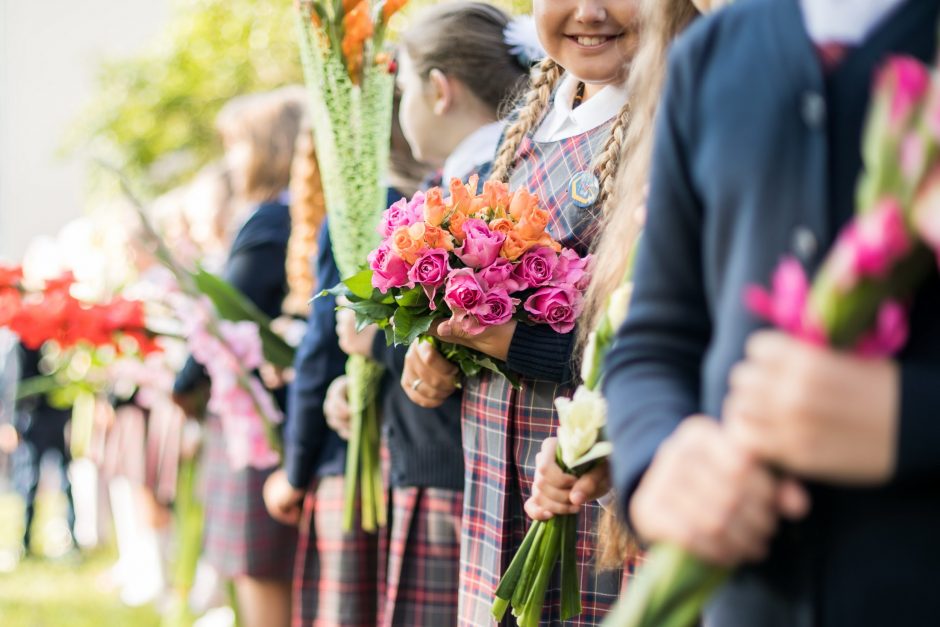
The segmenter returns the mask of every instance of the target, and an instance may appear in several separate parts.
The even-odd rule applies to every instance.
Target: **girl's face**
[[[533,11],[540,40],[549,56],[568,72],[584,82],[594,84],[613,84],[622,81],[626,75],[626,65],[634,54],[637,40],[637,0],[533,0]]]
[[[447,155],[440,156],[435,149],[439,143],[435,136],[441,132],[438,123],[438,115],[435,109],[436,99],[429,81],[425,81],[416,71],[412,62],[407,53],[402,49],[399,53],[397,84],[401,94],[399,109],[399,120],[402,130],[415,158],[420,161],[437,166],[441,166]]]

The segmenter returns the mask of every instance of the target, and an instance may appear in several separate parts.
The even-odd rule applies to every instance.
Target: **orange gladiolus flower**
[[[343,19],[344,33],[341,45],[342,51],[347,63],[347,68],[353,80],[357,80],[363,61],[363,53],[365,42],[374,34],[374,27],[369,12],[369,5],[367,0],[362,0],[346,13]]]
[[[382,10],[382,19],[383,23],[387,23],[393,15],[402,9],[407,4],[408,0],[387,0]]]

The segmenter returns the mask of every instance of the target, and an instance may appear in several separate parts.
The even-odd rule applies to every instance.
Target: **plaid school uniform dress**
[[[343,532],[344,476],[328,476],[316,479],[304,502],[294,574],[292,627],[376,627],[378,616],[380,557],[379,536],[362,531],[358,505],[352,532]]]
[[[392,489],[392,511],[389,529],[385,602],[381,624],[387,627],[446,627],[457,625],[458,569],[464,492],[427,487],[397,487]]]
[[[242,576],[290,581],[297,542],[297,530],[274,520],[268,513],[263,500],[263,487],[267,478],[276,468],[262,470],[251,468],[232,470],[226,451],[226,444],[219,417],[211,416],[207,417],[204,459],[204,504],[205,510],[204,557],[224,578],[232,578]]]
[[[547,381],[522,378],[520,389],[513,389],[506,379],[486,372],[466,382],[463,403],[463,443],[465,452],[466,478],[460,573],[459,625],[467,627],[479,627],[493,624],[491,609],[498,580],[521,544],[529,523],[522,507],[530,495],[535,471],[535,457],[544,439],[554,435],[558,424],[553,399],[573,393],[573,388]],[[608,122],[586,133],[554,142],[537,142],[527,137],[520,146],[510,183],[512,189],[526,188],[537,195],[552,215],[548,229],[554,238],[583,254],[596,232],[594,208],[578,208],[570,198],[569,185],[576,174],[590,169],[607,139],[613,122]],[[578,548],[583,614],[563,623],[560,618],[559,571],[555,572],[546,598],[541,625],[598,625],[619,595],[622,572],[597,573],[594,564],[600,506],[592,502],[579,512]]]

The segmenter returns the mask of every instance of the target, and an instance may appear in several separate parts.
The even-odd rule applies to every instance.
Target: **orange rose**
[[[492,231],[505,234],[508,238],[509,233],[515,230],[515,226],[511,220],[502,218],[491,221],[488,226]]]
[[[511,198],[507,184],[502,182],[492,181],[487,181],[484,184],[482,197],[486,206],[499,213],[504,211],[509,206]]]
[[[541,237],[535,244],[542,246],[549,247],[557,253],[561,251],[562,247],[560,243],[551,237],[548,233],[544,233]]]
[[[453,251],[453,237],[449,232],[437,226],[430,226],[425,229],[424,241],[427,246],[431,248],[440,248],[449,251]]]
[[[523,216],[529,213],[531,209],[538,206],[539,202],[538,198],[524,189],[519,189],[514,194],[510,202],[509,209],[510,214],[517,222],[521,220]]]
[[[457,240],[463,242],[465,235],[463,228],[464,223],[467,219],[466,215],[458,211],[455,211],[450,215],[448,223],[448,228],[450,232]]]
[[[484,213],[487,208],[485,202],[481,197],[477,196],[471,200],[469,210],[466,212],[468,216],[479,217],[483,216]]]
[[[409,264],[414,264],[414,263],[424,247],[424,238],[426,230],[425,225],[420,222],[407,227],[405,226],[398,227],[392,234],[392,250]]]
[[[449,185],[451,194],[450,201],[451,208],[456,212],[460,212],[465,214],[469,214],[471,203],[474,193],[469,189],[469,185],[464,185],[458,178],[452,178]]]
[[[531,240],[538,240],[544,234],[550,218],[549,212],[536,205],[528,205],[523,211],[518,223],[517,229],[524,238]]]
[[[424,220],[430,225],[434,227],[440,226],[448,212],[448,208],[444,201],[442,191],[438,186],[428,190],[425,195],[424,216]]]
[[[525,252],[532,247],[532,242],[527,241],[516,231],[514,230],[508,233],[501,249],[500,255],[510,261],[515,261]]]

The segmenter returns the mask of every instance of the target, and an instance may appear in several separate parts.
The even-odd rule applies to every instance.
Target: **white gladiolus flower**
[[[599,430],[606,424],[606,401],[599,392],[590,390],[583,386],[579,386],[572,399],[558,397],[555,402],[559,415],[560,426],[556,432],[563,462],[571,469],[575,461],[589,451],[597,441]]]
[[[597,358],[597,334],[593,330],[589,335],[582,357],[581,372],[581,380],[585,382],[589,380]]]
[[[621,326],[626,318],[630,299],[632,292],[632,281],[619,286],[615,291],[611,293],[608,303],[606,315],[612,327],[616,331]]]

